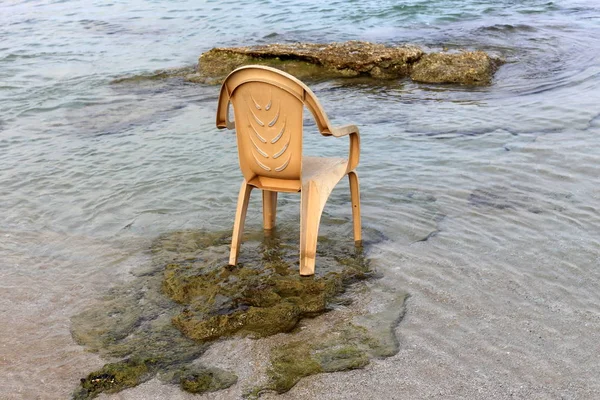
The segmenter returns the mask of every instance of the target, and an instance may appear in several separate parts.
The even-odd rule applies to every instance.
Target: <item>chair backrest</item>
[[[301,189],[302,161],[303,110],[305,105],[315,117],[318,128],[323,135],[330,135],[330,124],[316,97],[309,88],[293,76],[273,68],[261,66],[247,66],[236,69],[225,80],[221,89],[217,113],[217,128],[235,128],[236,132],[240,167],[247,182],[259,188],[293,192]],[[228,115],[230,102],[234,109],[234,123],[229,122]]]

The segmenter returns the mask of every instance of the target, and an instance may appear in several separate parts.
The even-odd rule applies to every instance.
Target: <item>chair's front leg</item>
[[[229,263],[229,265],[235,266],[236,265],[242,238],[248,205],[251,192],[253,186],[247,184],[245,180],[242,183],[239,194],[233,231]]]
[[[277,201],[277,192],[273,191],[262,190],[263,204],[263,226],[265,230],[272,230],[275,226],[276,217]]]
[[[314,275],[318,233],[321,215],[325,201],[321,197],[322,193],[319,193],[317,186],[313,181],[308,184],[303,186],[301,193],[301,221],[300,244],[300,275],[305,276]]]

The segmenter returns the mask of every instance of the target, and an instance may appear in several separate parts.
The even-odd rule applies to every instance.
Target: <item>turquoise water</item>
[[[0,260],[0,336],[5,344],[0,350],[0,398],[65,398],[82,373],[100,362],[71,342],[68,319],[113,283],[128,279],[128,270],[145,261],[148,242],[163,232],[180,229],[230,229],[240,179],[233,136],[213,127],[218,88],[172,81],[114,85],[109,82],[116,77],[193,64],[201,53],[213,47],[280,42],[366,40],[390,44],[412,43],[433,51],[443,48],[484,50],[507,59],[490,87],[477,88],[414,84],[409,81],[370,83],[340,79],[311,85],[335,124],[353,122],[361,127],[363,146],[360,168],[364,224],[382,232],[388,240],[368,249],[388,278],[412,294],[408,314],[399,329],[403,350],[393,362],[402,363],[408,399],[433,396],[459,378],[464,384],[462,395],[476,399],[474,388],[483,387],[507,398],[511,386],[518,398],[541,392],[541,398],[600,398],[598,383],[599,362],[587,356],[598,349],[600,274],[600,6],[592,1],[341,1],[324,4],[314,1],[176,1],[12,1],[0,3]],[[333,194],[324,219],[344,219],[351,233],[347,186],[344,182]],[[347,143],[307,134],[307,151],[319,155],[344,154]],[[278,218],[281,225],[298,224],[298,197],[283,195]],[[356,393],[399,390],[391,383],[353,387]],[[248,229],[260,229],[258,195],[249,212]],[[327,377],[314,386],[327,388]]]

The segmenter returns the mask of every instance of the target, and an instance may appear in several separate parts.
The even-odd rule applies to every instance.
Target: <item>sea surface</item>
[[[335,80],[310,84],[334,124],[355,123],[361,128],[362,149],[360,169],[363,224],[380,232],[385,241],[367,246],[368,254],[390,282],[410,293],[406,316],[398,328],[401,353],[391,359],[374,362],[367,370],[323,375],[301,383],[284,398],[309,398],[308,389],[329,393],[327,398],[534,398],[599,399],[600,387],[600,2],[589,0],[536,0],[268,1],[111,1],[1,1],[0,5],[0,399],[67,399],[81,377],[104,362],[77,345],[70,336],[70,319],[114,285],[131,279],[130,270],[148,261],[148,244],[161,233],[182,229],[231,230],[240,178],[234,134],[217,130],[214,123],[218,87],[186,83],[179,80],[110,84],[114,78],[195,64],[199,55],[213,47],[304,41],[317,42],[364,40],[389,44],[416,44],[428,50],[481,49],[506,59],[490,87],[475,87],[415,84],[408,80],[375,82]],[[344,180],[332,194],[323,220],[343,220],[351,234],[348,184]],[[311,127],[306,135],[306,152],[315,155],[345,154],[346,140],[321,137]],[[298,225],[299,196],[285,195],[279,204],[278,225]],[[250,204],[247,230],[261,230],[259,195]]]

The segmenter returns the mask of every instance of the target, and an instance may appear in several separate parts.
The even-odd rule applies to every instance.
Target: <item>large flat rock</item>
[[[220,81],[237,67],[250,64],[267,65],[286,71],[301,79],[367,76],[376,79],[400,79],[409,77],[416,82],[461,84],[470,85],[489,85],[501,60],[492,57],[483,51],[427,54],[421,49],[413,45],[399,46],[391,46],[358,41],[349,42],[325,44],[308,43],[276,44],[242,47],[214,48],[200,55],[197,74],[188,77],[189,80],[203,82]]]
[[[437,84],[488,85],[492,83],[494,74],[503,61],[482,51],[460,51],[431,53],[427,54],[421,49],[413,45],[395,46],[358,41],[325,44],[309,43],[274,44],[253,46],[214,48],[200,55],[197,67],[188,67],[159,70],[152,73],[118,78],[112,83],[130,83],[152,80],[160,80],[179,77],[189,82],[209,84],[220,84],[230,72],[243,65],[266,65],[285,71],[302,80],[312,81],[340,78],[364,77],[374,81],[388,79],[411,79],[416,82]]]

